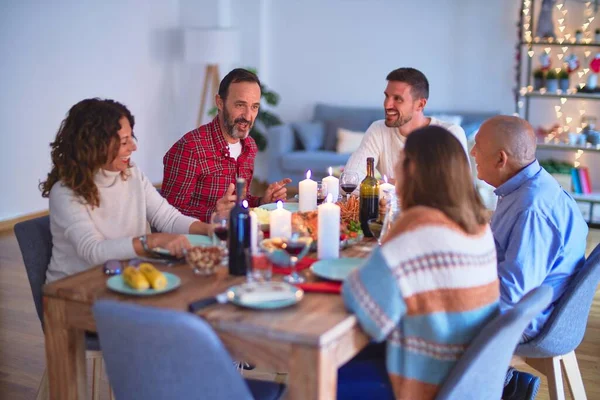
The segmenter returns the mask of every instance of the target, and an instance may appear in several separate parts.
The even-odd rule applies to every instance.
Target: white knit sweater
[[[394,178],[394,171],[395,165],[399,157],[400,150],[404,149],[406,138],[400,134],[398,128],[387,127],[384,120],[379,120],[372,123],[366,132],[358,150],[354,152],[348,161],[344,169],[346,171],[353,171],[358,173],[361,181],[366,177],[366,159],[369,157],[374,157],[375,167],[383,177],[384,174],[389,178]],[[460,142],[464,149],[468,160],[468,153],[466,136],[462,127],[431,117],[430,125],[440,126],[451,132]]]
[[[120,173],[101,170],[94,176],[100,197],[100,206],[95,208],[81,202],[80,198],[75,195],[72,190],[58,183],[53,186],[49,194],[50,225],[53,243],[52,256],[46,276],[48,283],[113,259],[128,259],[136,256],[133,245],[133,238],[148,233],[148,222],[162,232],[181,233],[189,233],[189,227],[196,219],[183,215],[162,197],[147,178],[137,167],[133,166],[130,170],[130,175],[125,181],[121,178]]]

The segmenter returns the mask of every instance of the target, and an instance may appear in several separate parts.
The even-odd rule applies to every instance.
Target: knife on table
[[[227,292],[223,292],[213,297],[209,297],[197,300],[197,301],[190,303],[188,307],[188,312],[195,313],[201,309],[215,304],[224,304],[228,302]]]

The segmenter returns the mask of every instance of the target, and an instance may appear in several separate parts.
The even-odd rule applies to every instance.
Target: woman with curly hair
[[[51,145],[52,168],[45,182],[41,182],[42,197],[49,197],[50,225],[53,242],[52,256],[45,279],[50,282],[81,271],[111,259],[127,259],[147,254],[148,250],[155,247],[165,248],[179,257],[190,244],[184,233],[208,234],[208,225],[193,218],[185,216],[169,204],[157,191],[148,179],[129,159],[137,147],[133,132],[134,117],[124,105],[115,101],[94,98],[81,101],[73,106],[61,124],[55,140]],[[148,233],[148,223],[157,228],[160,233]]]

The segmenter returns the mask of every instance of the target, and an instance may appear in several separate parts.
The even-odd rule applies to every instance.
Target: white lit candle
[[[254,211],[249,211],[250,221],[250,238],[251,252],[254,256],[258,254],[258,217]]]
[[[314,211],[317,207],[317,182],[310,179],[311,177],[311,172],[309,169],[306,174],[306,179],[299,183],[299,212]]]
[[[379,187],[379,198],[381,198],[387,193],[393,193],[395,186],[389,183],[388,182],[387,176],[384,175],[383,180],[384,178],[384,183],[380,184]]]
[[[270,218],[270,237],[275,238],[289,238],[291,235],[291,221],[292,213],[289,211],[284,209],[282,201],[277,201],[277,209],[272,211],[269,216]]]
[[[335,259],[339,258],[340,237],[340,207],[333,203],[331,194],[328,194],[325,202],[318,207],[318,240],[317,247],[319,259]]]
[[[337,202],[339,195],[339,179],[333,176],[332,175],[332,167],[328,167],[329,176],[324,178],[322,181],[323,185],[327,186],[327,193],[332,195],[333,202]]]

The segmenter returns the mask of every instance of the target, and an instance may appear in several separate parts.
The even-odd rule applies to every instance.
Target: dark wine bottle
[[[244,201],[245,185],[246,183],[244,179],[240,178],[236,182],[236,193],[237,197],[235,205],[230,212],[229,243],[229,261],[228,266],[230,275],[244,276],[250,266],[247,264],[251,261],[251,257],[247,257],[247,254],[250,250],[250,218],[248,208]]]
[[[360,185],[359,221],[363,232],[365,236],[369,237],[373,236],[369,228],[369,224],[368,223],[369,219],[378,218],[379,192],[379,184],[374,175],[374,158],[370,157],[367,160],[367,175]]]

